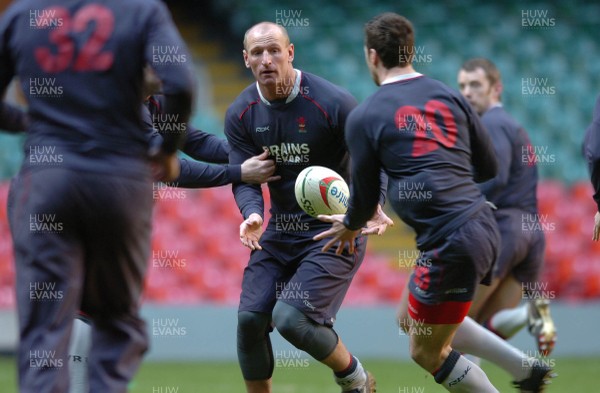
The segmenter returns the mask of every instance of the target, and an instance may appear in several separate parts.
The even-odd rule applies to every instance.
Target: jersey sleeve
[[[341,140],[344,145],[347,146],[346,139],[346,125],[348,117],[352,111],[356,108],[358,104],[355,98],[349,93],[345,93],[339,101],[339,109],[337,113],[338,114],[336,123],[341,136]],[[384,206],[386,201],[388,177],[384,170],[381,170],[380,175],[380,184],[379,205]]]
[[[474,172],[474,180],[478,183],[494,178],[497,174],[498,170],[498,165],[494,148],[489,134],[481,122],[479,117],[468,103],[461,97],[462,105],[466,113],[469,124],[469,134],[471,150],[471,160]]]
[[[261,149],[254,144],[243,126],[242,122],[230,106],[226,114],[225,121],[225,133],[230,147],[229,158],[230,165],[240,165],[247,159],[255,155],[260,154]],[[232,186],[234,197],[240,211],[245,220],[251,213],[256,213],[264,218],[264,201],[261,186],[242,183],[237,183]]]
[[[227,163],[229,158],[229,145],[226,140],[220,138],[215,135],[200,130],[188,125],[187,137],[182,149],[185,153],[194,159],[212,163]]]
[[[9,45],[10,33],[10,27],[13,13],[10,9],[4,13],[0,19],[0,99],[3,97],[6,90],[14,75],[14,66],[12,62]],[[21,126],[27,126],[24,122],[26,119],[24,114],[19,112],[19,110],[0,100],[0,128],[7,131],[21,131]]]
[[[222,186],[232,183],[234,176],[228,165],[211,165],[206,163],[184,159],[180,159],[181,171],[179,178],[175,181],[178,187],[187,188],[205,188]]]
[[[341,136],[344,143],[345,143],[345,136],[346,124],[348,117],[352,111],[356,108],[358,104],[356,100],[350,93],[346,93],[341,96],[338,102],[339,106],[337,113],[336,126]]]
[[[482,123],[489,133],[495,150],[498,167],[497,175],[492,179],[479,184],[480,189],[484,195],[488,198],[497,190],[504,187],[508,184],[513,155],[512,147],[513,145],[509,139],[509,135],[503,128],[501,124],[496,124],[492,121],[488,121],[484,118],[482,119]]]
[[[361,229],[374,214],[380,197],[381,189],[381,177],[382,167],[376,151],[367,129],[363,111],[355,110],[349,117],[346,126],[346,142],[351,158],[351,171],[352,175],[349,205],[344,221],[344,225],[351,230]]]
[[[197,160],[213,163],[223,164],[228,162],[229,146],[226,140],[198,129],[192,126],[188,123],[186,126],[187,130],[187,134],[181,150],[189,156]],[[163,115],[162,109],[164,106],[164,95],[153,95],[147,102],[148,108],[153,115]],[[154,116],[155,119],[163,120],[166,116]],[[159,129],[167,129],[167,127],[159,127]]]
[[[388,179],[388,178],[387,174],[383,168],[380,171],[380,187],[379,204],[383,207],[385,204],[387,195]]]
[[[172,122],[174,126],[178,124],[187,124],[191,112],[194,90],[194,80],[192,68],[192,60],[185,44],[178,32],[165,5],[158,3],[153,4],[158,9],[151,13],[151,17],[146,31],[148,35],[145,47],[145,58],[161,80],[163,93],[165,98],[162,110]],[[164,141],[162,147],[163,151],[168,154],[173,153],[185,142],[185,131],[167,133],[169,134],[163,136]],[[153,55],[157,48],[167,48],[180,56],[181,63],[156,63]],[[176,126],[170,129],[177,129]]]
[[[600,210],[600,95],[596,102],[592,123],[588,127],[586,131],[583,149],[588,166],[591,181],[594,191],[593,198],[597,205],[599,212]]]

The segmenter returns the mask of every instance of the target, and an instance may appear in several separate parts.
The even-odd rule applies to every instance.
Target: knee
[[[270,318],[268,314],[246,311],[242,311],[238,313],[238,336],[250,338],[251,337],[264,337],[267,332],[270,322]]]
[[[302,322],[299,317],[299,313],[302,317],[304,315],[293,307],[283,302],[278,301],[273,311],[273,321],[275,326],[281,335],[288,340],[296,335]]]
[[[420,345],[413,343],[410,346],[410,356],[413,361],[420,365],[427,359],[428,355],[428,354],[424,347]]]
[[[442,350],[438,350],[421,344],[418,342],[411,342],[410,349],[410,355],[413,361],[426,370],[432,372],[438,369],[441,365],[443,363],[442,358]]]

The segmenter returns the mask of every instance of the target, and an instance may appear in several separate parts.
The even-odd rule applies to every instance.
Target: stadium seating
[[[534,145],[544,148],[555,161],[539,166],[543,181],[538,188],[540,211],[546,222],[546,260],[541,279],[557,297],[568,300],[600,298],[600,244],[590,241],[595,208],[585,166],[580,153],[584,130],[589,122],[600,83],[600,51],[597,45],[597,17],[600,13],[600,5],[580,0],[568,3],[541,2],[529,7],[516,0],[507,0],[500,5],[468,0],[440,3],[407,3],[400,6],[394,0],[329,2],[313,1],[302,4],[292,0],[266,0],[259,2],[240,0],[212,1],[210,17],[221,22],[239,45],[246,29],[254,23],[264,20],[276,21],[276,12],[293,10],[308,20],[308,26],[288,28],[296,48],[295,65],[346,87],[361,101],[376,89],[364,64],[362,46],[363,38],[362,27],[367,19],[382,11],[394,11],[405,15],[415,23],[418,46],[432,58],[415,64],[419,70],[456,87],[456,73],[462,61],[473,56],[486,56],[496,62],[503,75],[504,89],[503,100],[508,110],[529,131]],[[241,276],[250,252],[240,245],[237,235],[240,217],[228,187],[208,190],[186,190],[178,199],[156,200],[152,251],[174,254],[179,267],[160,267],[150,256],[145,301],[166,304],[213,303],[235,305],[239,299]],[[182,24],[182,32],[198,62],[202,91],[194,124],[215,133],[222,131],[222,117],[227,104],[250,80],[237,51],[224,50],[221,43],[198,31],[196,18],[204,13],[188,11],[204,2],[183,2],[190,21]],[[366,305],[397,302],[410,271],[399,267],[393,243],[415,243],[409,231],[392,240],[386,249],[371,248],[348,293],[345,304]],[[0,135],[0,197],[0,308],[14,308],[14,264],[6,213],[7,179],[15,174],[21,159],[23,137]],[[524,9],[547,10],[549,17],[555,18],[555,27],[544,29],[529,29],[522,26],[521,14]],[[523,78],[547,78],[548,85],[555,88],[555,94],[530,96],[522,93]],[[226,52],[235,52],[235,58],[227,57]],[[180,23],[186,16],[176,14]]]
[[[153,239],[145,295],[145,301],[163,304],[190,304],[209,303],[236,305],[239,299],[243,271],[250,252],[239,243],[238,232],[240,216],[228,186],[217,189],[199,190],[187,190],[176,199],[159,199],[155,202]],[[546,256],[541,281],[555,297],[565,300],[600,299],[600,244],[590,241],[595,209],[591,196],[591,188],[587,182],[576,183],[568,189],[559,181],[545,181],[539,186],[540,214],[546,226]],[[397,303],[411,269],[399,266],[397,252],[383,253],[370,249],[346,297],[345,304],[362,305]],[[0,188],[0,308],[14,308],[14,268],[12,248],[6,217],[6,200],[9,183],[1,183]]]
[[[300,4],[294,1],[266,0],[258,3],[241,0],[215,1],[213,17],[228,21],[229,28],[240,41],[246,29],[255,22],[266,20],[287,24],[280,15],[293,15],[308,19],[307,26],[287,28],[296,48],[295,63],[297,67],[320,75],[348,89],[361,101],[375,90],[364,63],[362,26],[371,17],[381,12],[392,11],[403,14],[415,23],[417,44],[430,59],[416,64],[417,69],[456,88],[456,74],[461,63],[469,57],[480,56],[488,57],[495,61],[503,75],[504,89],[503,99],[508,110],[529,131],[534,145],[548,148],[555,157],[557,163],[541,167],[542,177],[557,178],[570,183],[584,179],[587,175],[580,153],[584,130],[589,123],[600,83],[600,52],[596,43],[597,34],[592,16],[600,14],[600,5],[580,0],[568,4],[541,2],[531,6],[515,0],[497,4],[482,3],[475,0],[463,0],[451,2],[401,3],[392,0],[331,2],[317,1]],[[535,11],[547,12],[547,19],[553,18],[554,26],[546,28],[531,28],[523,25],[522,12]],[[547,87],[554,88],[554,94],[522,94],[522,82],[524,78],[546,78]]]

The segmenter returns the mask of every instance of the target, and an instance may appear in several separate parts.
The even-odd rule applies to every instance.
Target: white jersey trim
[[[423,75],[422,74],[417,72],[412,72],[414,73],[404,74],[398,75],[386,78],[381,84],[382,85],[393,83],[400,81],[418,77]]]

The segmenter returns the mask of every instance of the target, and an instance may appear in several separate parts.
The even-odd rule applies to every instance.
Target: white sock
[[[484,371],[482,369],[454,350],[446,361],[450,361],[451,357],[455,359],[458,357],[454,366],[444,380],[440,384],[447,390],[451,392],[470,393],[498,393],[498,390],[492,385]],[[446,363],[438,370],[443,372],[444,366],[451,367]],[[435,381],[439,381],[439,376],[437,376]]]
[[[357,389],[363,386],[366,382],[366,373],[362,365],[359,360],[355,357],[357,364],[356,369],[350,374],[344,377],[340,378],[336,376],[335,380],[338,385],[343,388],[343,391]]]
[[[470,354],[463,354],[468,360],[478,366],[482,365],[481,364],[481,358],[478,357]]]
[[[91,325],[76,317],[74,321],[71,339],[68,353],[70,386],[69,393],[86,393],[89,391],[88,370],[88,355],[90,350],[92,329]]]
[[[460,352],[472,354],[483,358],[499,366],[511,374],[516,382],[522,380],[529,376],[531,368],[531,364],[534,360],[499,337],[475,322],[470,317],[466,317],[458,328],[451,345]]]
[[[507,339],[513,336],[527,324],[528,310],[527,304],[514,308],[501,310],[495,314],[487,321],[486,326],[491,330],[500,334],[501,337]]]

